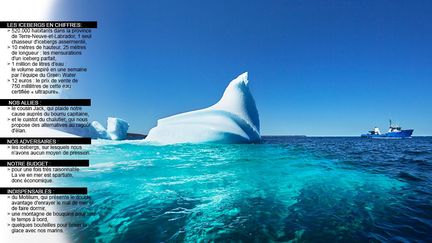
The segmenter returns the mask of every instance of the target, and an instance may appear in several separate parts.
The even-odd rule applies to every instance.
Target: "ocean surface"
[[[78,172],[72,180],[74,186],[86,185],[94,203],[80,210],[95,211],[96,215],[83,219],[87,226],[70,232],[74,242],[201,242],[215,241],[254,242],[362,242],[366,241],[375,242],[387,241],[396,242],[432,242],[432,137],[419,137],[401,140],[379,140],[352,138],[264,137],[262,143],[237,145],[188,144],[164,146],[154,146],[138,141],[113,142],[109,141],[93,141],[91,148],[91,167]]]

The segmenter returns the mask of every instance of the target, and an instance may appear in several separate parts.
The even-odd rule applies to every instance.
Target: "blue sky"
[[[349,135],[358,135],[377,125],[386,130],[390,117],[406,128],[415,128],[415,135],[432,135],[432,1],[377,0],[373,1],[305,1],[297,0],[275,1],[204,1],[200,0],[184,1],[89,1],[80,0],[76,1],[63,1],[56,6],[52,18],[64,20],[97,20],[99,25],[85,55],[74,60],[89,67],[89,72],[81,76],[80,88],[71,92],[71,96],[79,98],[91,97],[93,101],[92,114],[94,119],[105,122],[107,116],[116,116],[129,120],[132,132],[147,133],[156,123],[157,119],[174,114],[210,106],[219,99],[229,81],[245,71],[249,72],[250,86],[256,101],[260,115],[262,134]]]

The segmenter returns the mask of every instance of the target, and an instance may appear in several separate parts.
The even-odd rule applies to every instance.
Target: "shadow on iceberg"
[[[260,125],[258,111],[256,107],[255,101],[248,87],[248,72],[242,74],[230,82],[225,91],[221,99],[213,106],[203,109],[179,114],[158,120],[157,126],[151,129],[145,141],[163,144],[186,143],[252,143],[260,141]]]

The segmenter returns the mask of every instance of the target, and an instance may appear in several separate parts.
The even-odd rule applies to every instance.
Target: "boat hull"
[[[414,130],[412,129],[408,129],[406,130],[402,130],[399,132],[390,132],[382,134],[362,134],[361,137],[368,138],[376,138],[387,139],[385,138],[392,139],[409,138],[411,137]]]

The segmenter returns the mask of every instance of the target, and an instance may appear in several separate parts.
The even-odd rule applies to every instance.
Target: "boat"
[[[412,135],[414,130],[412,129],[407,129],[403,130],[399,125],[394,125],[390,119],[390,124],[388,132],[386,133],[381,134],[379,128],[375,127],[374,129],[370,131],[366,134],[362,134],[361,137],[366,138],[390,139],[394,139],[411,138]]]

